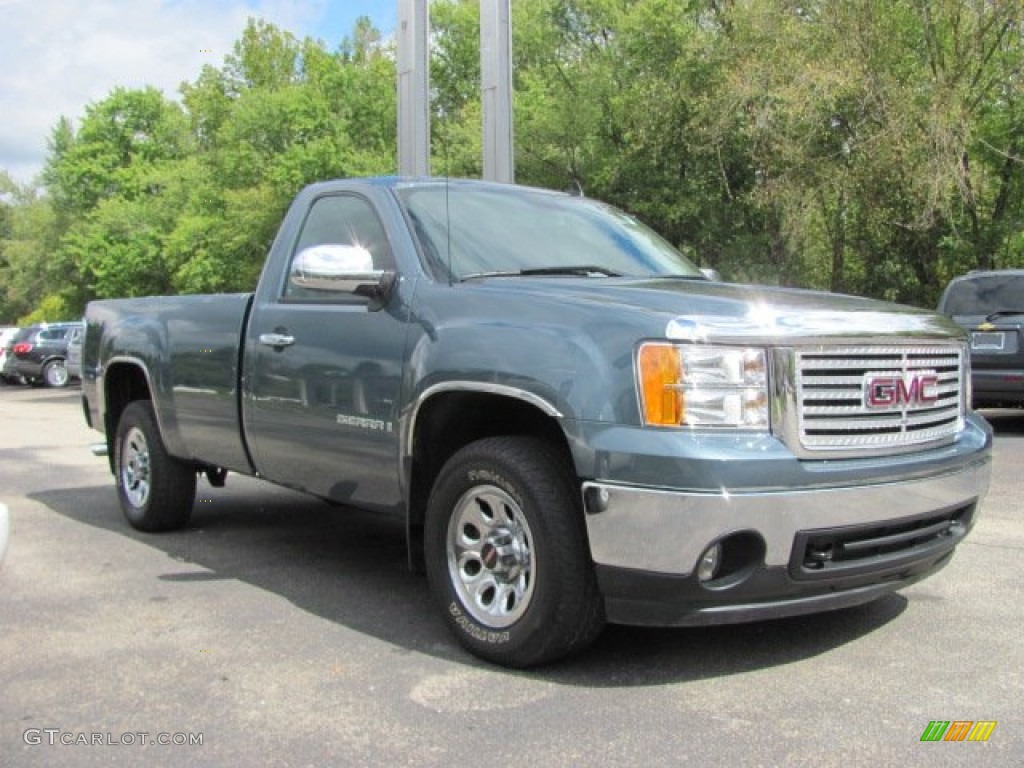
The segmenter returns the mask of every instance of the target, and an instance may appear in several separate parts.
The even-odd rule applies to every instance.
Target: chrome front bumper
[[[718,539],[739,531],[752,531],[765,541],[764,567],[785,567],[790,563],[795,537],[802,531],[881,523],[974,505],[983,498],[988,488],[991,466],[988,456],[954,473],[900,482],[827,489],[732,493],[726,490],[714,494],[638,487],[593,481],[583,484],[587,528],[593,562],[597,565],[682,576],[693,573],[704,550]]]
[[[955,548],[971,528],[989,483],[990,461],[988,454],[961,469],[928,477],[868,485],[782,491],[701,493],[663,490],[598,482],[584,483],[583,494],[592,555],[609,622],[661,626],[689,626],[743,622],[812,613],[864,604],[929,576],[949,563]],[[697,565],[709,546],[718,543],[733,554],[734,570],[701,580]]]

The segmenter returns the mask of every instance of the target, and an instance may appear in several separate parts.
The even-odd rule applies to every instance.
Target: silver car
[[[81,379],[81,370],[82,348],[85,333],[84,324],[80,327],[73,328],[69,335],[66,354],[65,366],[69,378]]]
[[[19,331],[18,327],[6,327],[0,327],[0,378],[6,383],[20,383],[20,377],[15,374],[13,370],[13,355],[11,349],[14,338]],[[4,371],[7,366],[8,357],[11,357],[11,371]]]

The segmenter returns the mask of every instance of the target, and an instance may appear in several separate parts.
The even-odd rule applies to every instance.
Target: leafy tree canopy
[[[577,185],[640,216],[696,260],[733,279],[815,287],[933,306],[946,280],[969,269],[1024,265],[1024,6],[1017,0],[894,0],[884,3],[832,0],[518,0],[513,5],[516,173],[521,183],[557,188]],[[396,152],[395,51],[366,18],[335,49],[252,19],[220,67],[205,66],[174,100],[152,88],[117,88],[74,119],[63,118],[54,126],[40,187],[19,185],[0,172],[0,320],[74,317],[91,298],[150,294],[251,290],[282,214],[298,188],[320,179],[394,172]],[[437,0],[431,4],[432,160],[436,172],[474,177],[481,172],[478,0]]]

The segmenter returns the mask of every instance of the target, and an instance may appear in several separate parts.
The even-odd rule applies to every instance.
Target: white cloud
[[[160,88],[168,97],[177,98],[180,83],[196,79],[204,63],[219,67],[251,16],[262,17],[300,37],[315,25],[325,12],[325,0],[90,0],[0,0],[0,166],[21,182],[28,182],[42,169],[52,128],[63,114],[77,122],[87,105],[105,97],[115,86]]]

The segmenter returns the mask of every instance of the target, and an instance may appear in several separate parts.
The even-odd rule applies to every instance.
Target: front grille
[[[817,348],[797,351],[796,383],[800,444],[809,451],[899,449],[904,447],[949,441],[962,429],[964,408],[962,385],[963,348],[959,346],[862,346]]]
[[[863,526],[803,531],[796,535],[790,562],[790,574],[794,579],[805,580],[824,579],[896,570],[922,560],[934,559],[953,549],[969,528],[974,508],[969,506],[917,519],[879,523]]]

